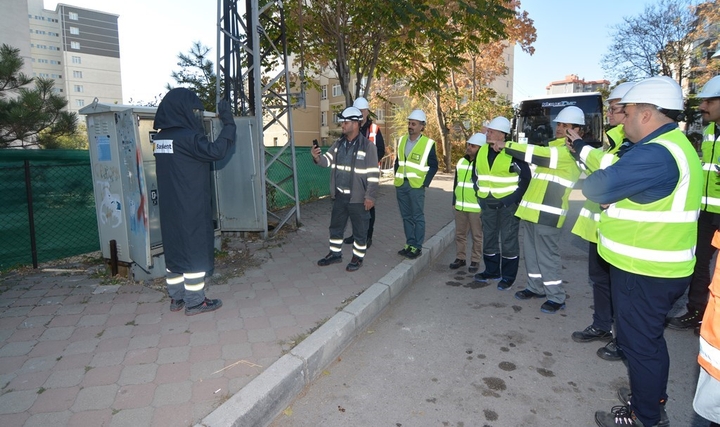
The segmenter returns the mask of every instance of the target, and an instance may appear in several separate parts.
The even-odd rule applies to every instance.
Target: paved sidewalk
[[[452,175],[438,174],[426,196],[426,245],[430,245],[420,260],[408,261],[395,253],[405,244],[392,182],[384,180],[380,188],[373,244],[360,271],[348,273],[344,270],[352,251],[346,244],[344,262],[320,269],[315,262],[327,253],[331,202],[325,199],[301,206],[302,227],[279,240],[276,245],[252,255],[262,263],[239,276],[211,286],[208,297],[223,299],[223,308],[216,312],[190,317],[170,312],[166,293],[139,285],[101,285],[101,279],[74,270],[0,276],[0,426],[123,426],[258,425],[272,421],[264,416],[303,387],[332,355],[343,349],[352,333],[340,321],[352,317],[356,329],[371,321],[400,288],[394,284],[409,282],[430,259],[442,252],[452,239]],[[327,325],[292,351],[294,358],[284,358],[288,343],[328,319]],[[288,360],[300,360],[299,378],[290,378],[292,387],[279,391],[269,385],[285,384],[287,373],[299,373],[295,366],[287,367]],[[251,423],[238,421],[243,413],[248,413]],[[367,289],[372,288],[347,306],[343,306]],[[333,327],[346,328],[328,336]],[[375,285],[382,281],[385,291]]]

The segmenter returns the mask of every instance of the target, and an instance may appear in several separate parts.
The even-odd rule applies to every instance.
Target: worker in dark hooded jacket
[[[159,106],[155,117],[154,128],[161,131],[154,137],[154,153],[156,160],[161,229],[167,273],[166,280],[169,295],[171,299],[170,311],[178,311],[185,308],[185,315],[193,315],[216,310],[223,305],[219,299],[209,299],[205,297],[205,277],[211,275],[214,267],[214,232],[211,199],[211,163],[223,159],[229,152],[235,141],[236,128],[229,103],[223,100],[218,105],[218,115],[224,126],[218,137],[213,143],[206,137],[202,120],[204,107],[197,95],[185,88],[175,88],[166,94]]]

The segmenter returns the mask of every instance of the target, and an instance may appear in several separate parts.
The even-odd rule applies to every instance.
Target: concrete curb
[[[336,314],[291,351],[282,357],[201,421],[196,427],[263,427],[269,425],[276,416],[289,405],[302,390],[321,374],[362,331],[387,308],[418,275],[454,241],[455,226],[454,221],[449,223],[423,245],[423,254],[415,260],[404,260],[347,306]]]

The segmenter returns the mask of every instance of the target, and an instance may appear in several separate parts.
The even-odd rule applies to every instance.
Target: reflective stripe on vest
[[[546,147],[508,142],[505,147],[515,152],[522,152],[525,160],[532,162],[533,156],[549,159],[549,166],[536,166],[534,174],[516,212],[516,216],[527,221],[562,228],[567,214],[569,204],[568,200],[571,191],[580,174],[580,170],[574,158],[565,145],[565,137],[550,141],[548,148]],[[558,187],[552,184],[558,184],[564,189],[560,198],[556,198],[554,193],[546,200],[549,190],[557,191]],[[541,215],[542,211],[557,217]]]
[[[605,151],[600,148],[593,148],[587,144],[581,151],[580,157],[589,173],[604,169],[616,162],[618,158],[616,154],[622,144],[624,137],[623,125],[618,125],[607,132],[608,137],[614,141],[614,146],[610,147]],[[592,243],[597,243],[598,239],[598,229],[600,218],[601,209],[599,204],[590,200],[586,200],[576,221],[571,231],[574,234]]]
[[[454,190],[455,198],[455,209],[459,211],[472,212],[480,212],[480,207],[477,200],[473,186],[472,178],[473,168],[473,164],[464,157],[461,157],[456,166],[456,171],[457,185]]]
[[[394,184],[397,188],[403,184],[404,179],[408,180],[412,188],[420,188],[422,187],[429,168],[427,161],[430,153],[434,146],[435,142],[426,136],[422,135],[413,148],[408,159],[405,156],[405,148],[408,136],[406,135],[401,138],[396,151],[398,162],[398,169],[395,174]]]
[[[477,187],[478,185],[477,196],[480,198],[486,198],[489,194],[498,199],[505,197],[511,194],[518,188],[519,178],[519,174],[511,171],[511,165],[514,158],[504,151],[499,152],[494,160],[492,167],[489,166],[488,158],[489,146],[488,144],[482,146],[478,152],[476,159]]]
[[[703,197],[701,209],[713,213],[720,213],[720,177],[718,167],[720,167],[718,158],[720,155],[720,147],[715,138],[715,123],[711,122],[704,130],[703,135],[703,141],[701,145],[701,160],[703,163]]]
[[[368,129],[368,135],[366,135],[366,138],[372,142],[374,145],[375,143],[376,135],[377,135],[379,128],[375,123],[371,123]]]
[[[633,273],[654,277],[677,278],[691,276],[694,267],[697,223],[701,194],[700,184],[702,177],[700,164],[689,141],[677,128],[649,142],[662,145],[671,153],[678,167],[680,179],[672,193],[663,199],[648,204],[641,204],[625,199],[612,204],[601,215],[599,230],[598,252],[606,260],[617,268]]]

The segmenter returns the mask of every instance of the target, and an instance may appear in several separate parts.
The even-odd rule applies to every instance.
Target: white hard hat
[[[680,86],[676,81],[669,77],[665,76],[657,76],[648,78],[637,83],[623,96],[619,103],[623,104],[638,103],[651,104],[664,109],[669,110],[682,111],[684,108],[683,94]]]
[[[508,119],[500,116],[493,119],[486,126],[487,128],[495,130],[502,132],[506,134],[510,134],[510,129],[511,125]]]
[[[624,82],[616,86],[610,93],[608,97],[608,101],[617,100],[621,99],[627,92],[631,88],[636,84],[633,82]]]
[[[352,121],[362,121],[362,114],[358,108],[354,107],[348,107],[338,114],[339,122]]]
[[[486,135],[481,133],[475,133],[468,139],[467,143],[470,144],[480,146],[484,145],[486,142]]]
[[[369,109],[369,104],[367,100],[363,97],[359,97],[357,98],[356,98],[352,106],[361,110],[364,109]]]
[[[421,110],[413,110],[408,117],[408,120],[414,120],[419,121],[424,123],[427,121],[425,113]]]
[[[720,75],[718,75],[709,80],[704,86],[701,92],[696,97],[704,99],[709,98],[720,97]]]
[[[562,123],[581,125],[585,125],[585,119],[583,111],[579,107],[573,106],[568,106],[561,110],[553,121],[555,122]]]

